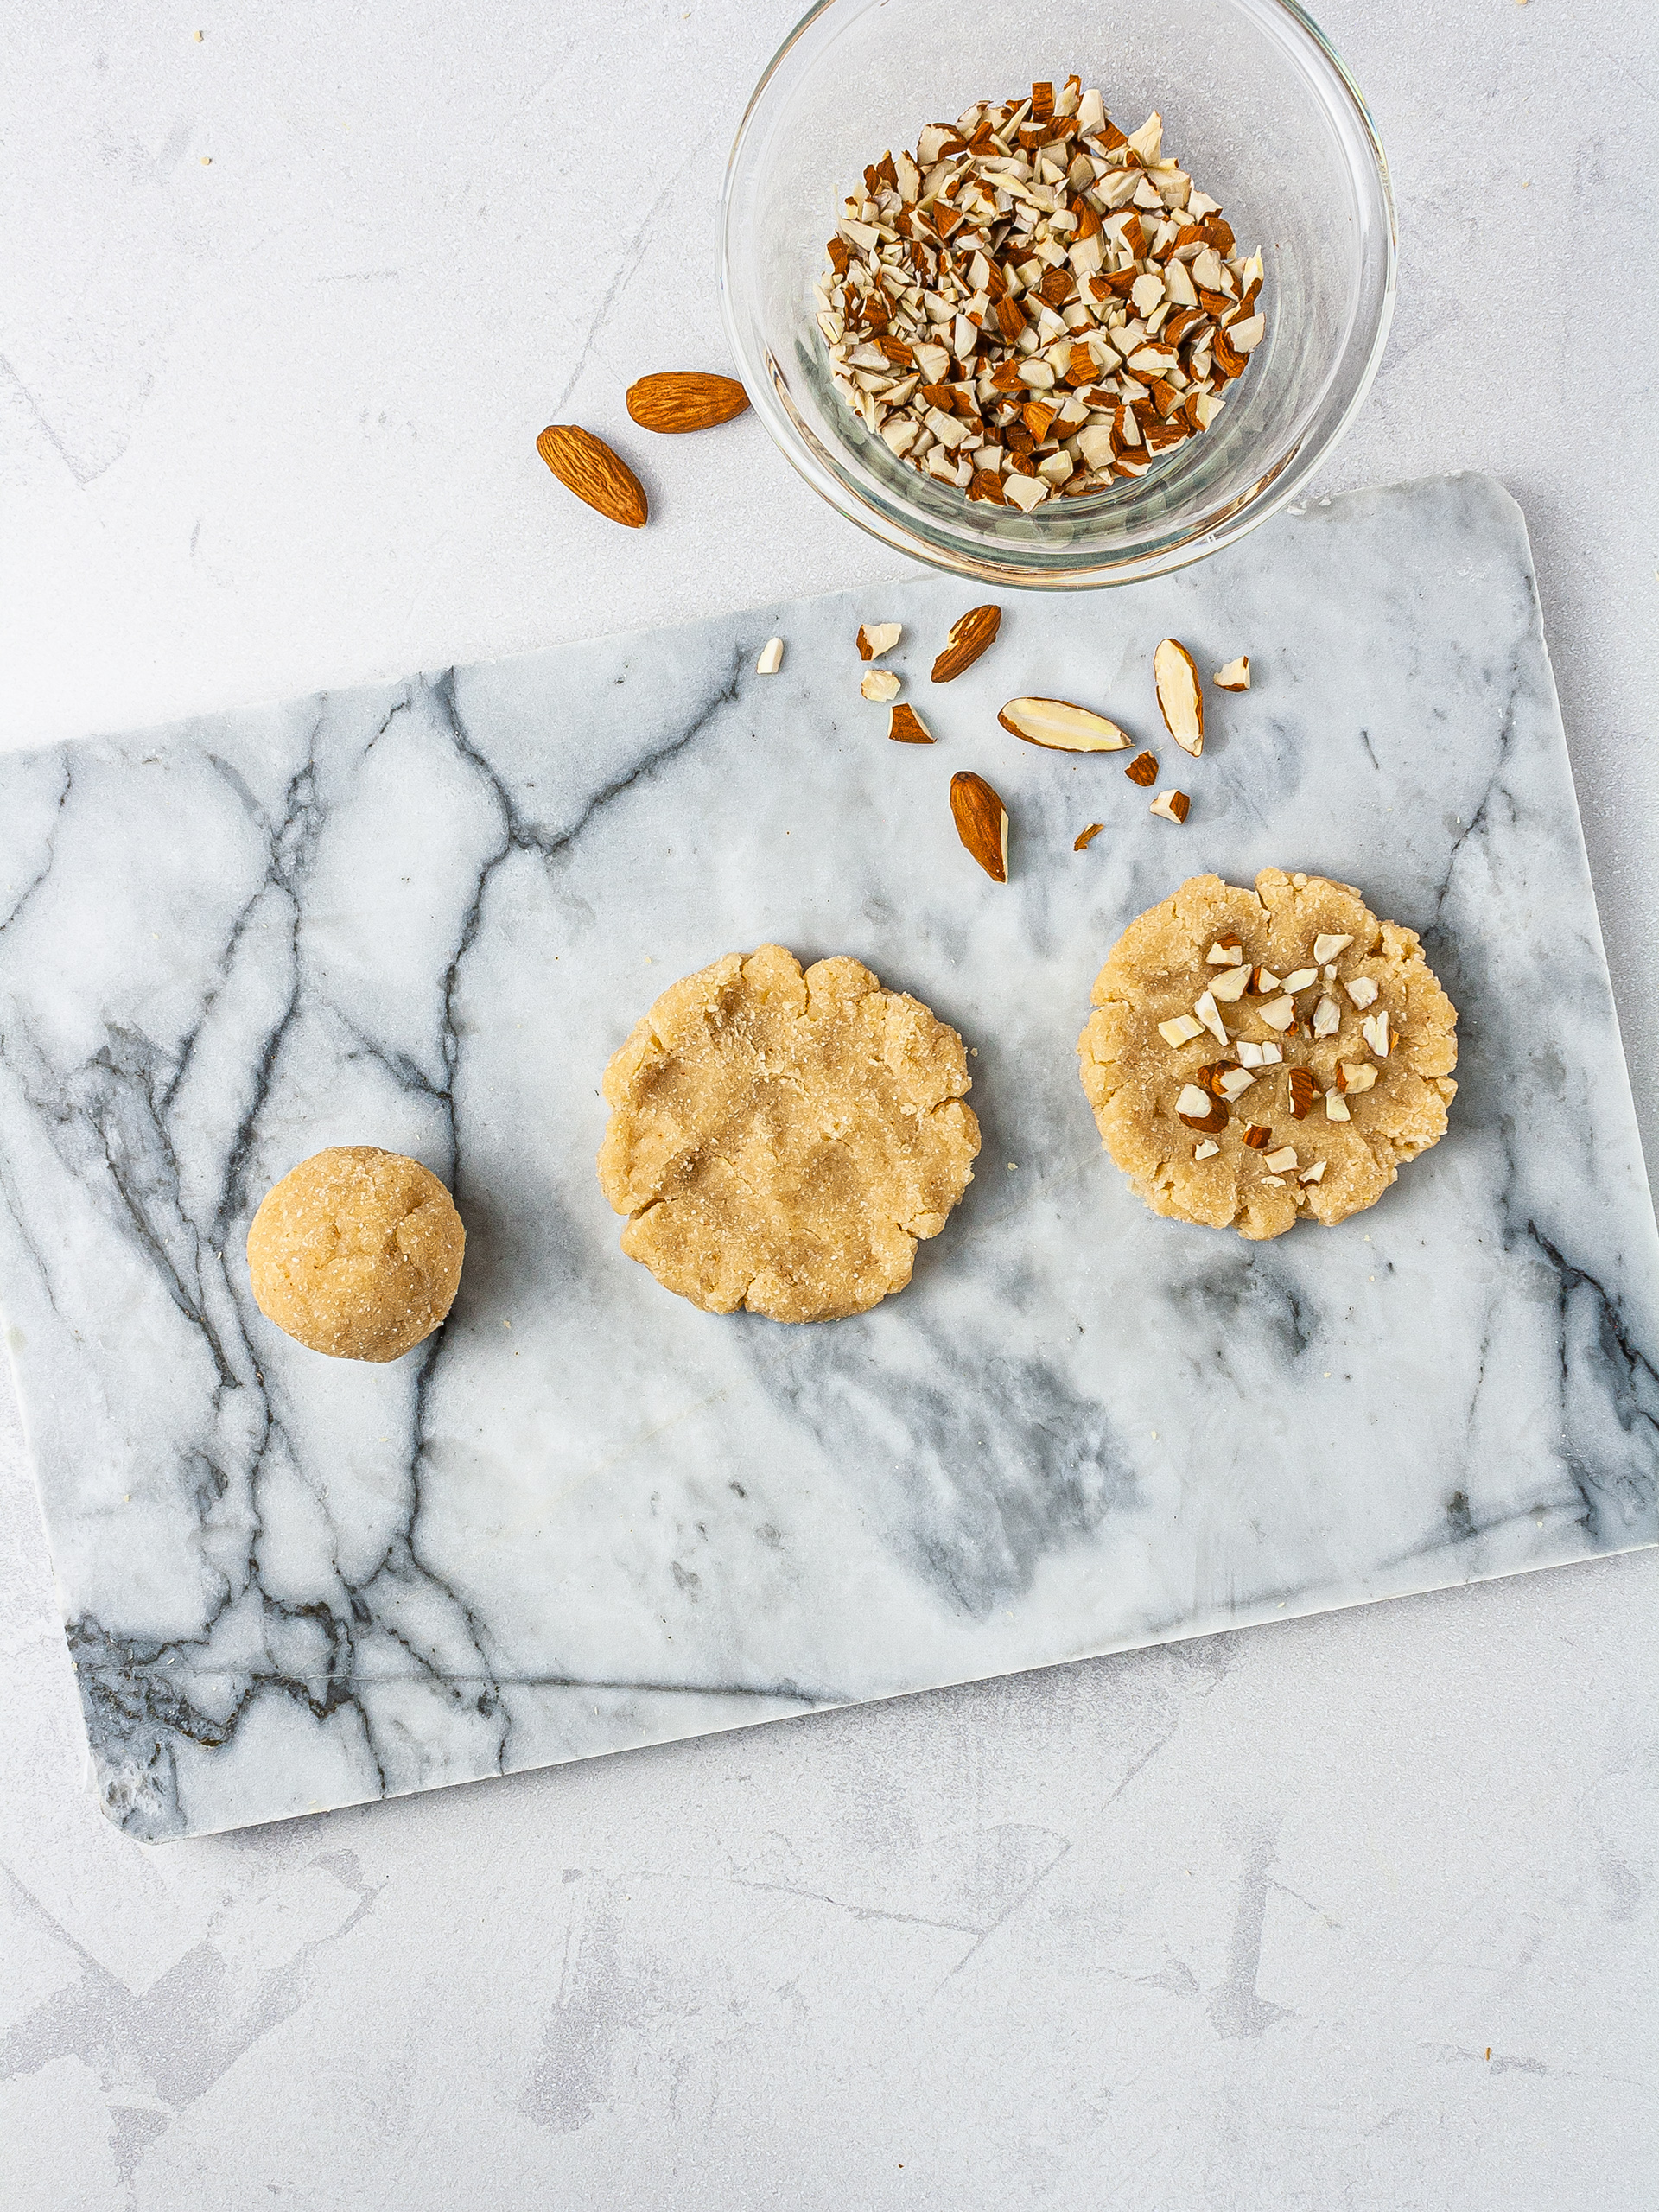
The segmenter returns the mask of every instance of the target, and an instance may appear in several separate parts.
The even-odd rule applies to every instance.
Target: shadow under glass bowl
[[[753,95],[730,155],[721,212],[721,306],[729,341],[753,404],[789,461],[839,512],[892,546],[930,563],[998,585],[1081,588],[1130,582],[1183,566],[1235,541],[1295,497],[1342,435],[1370,387],[1386,340],[1395,286],[1396,235],[1387,165],[1359,90],[1317,27],[1287,0],[1047,0],[1039,17],[981,0],[825,0],[796,27]],[[966,496],[898,461],[836,395],[811,296],[844,196],[886,149],[912,149],[925,122],[950,119],[979,99],[1021,95],[1035,75],[1060,81],[1071,71],[1101,89],[1112,119],[1127,130],[1160,111],[1166,147],[1224,208],[1243,251],[1262,251],[1265,335],[1211,430],[1186,441],[1145,477],[1096,495],[1046,503],[1029,516]]]

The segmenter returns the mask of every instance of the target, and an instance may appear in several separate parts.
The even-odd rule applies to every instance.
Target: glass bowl
[[[1374,376],[1387,337],[1395,283],[1396,231],[1385,159],[1366,105],[1344,66],[1312,20],[1289,0],[1052,0],[1035,12],[963,0],[823,0],[785,41],[753,93],[730,155],[721,211],[721,306],[731,346],[753,404],[789,461],[842,515],[906,555],[999,586],[1079,588],[1130,582],[1179,568],[1232,543],[1297,496],[1353,417]],[[1132,130],[1155,108],[1164,116],[1165,145],[1224,207],[1243,253],[1262,248],[1266,334],[1212,428],[1179,447],[1145,477],[1095,495],[1046,503],[1027,517],[941,484],[897,460],[834,393],[811,295],[843,200],[886,149],[912,149],[925,122],[952,119],[977,99],[1021,95],[1035,76],[1060,82],[1072,71],[1101,91],[1114,122]]]

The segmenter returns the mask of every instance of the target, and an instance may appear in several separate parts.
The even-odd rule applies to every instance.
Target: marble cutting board
[[[926,680],[944,629],[973,596],[950,580],[919,580],[0,761],[0,1290],[103,1808],[137,1838],[194,1834],[1653,1542],[1659,1450],[1659,1254],[1521,515],[1496,484],[1469,476],[1347,497],[1292,513],[1197,570],[1117,594],[1007,597],[998,646],[948,690]],[[722,952],[773,938],[807,957],[850,951],[963,1029],[985,1141],[974,1185],[904,1294],[861,1319],[804,1329],[698,1313],[625,1259],[594,1178],[603,1062],[660,987]],[[1260,1246],[1147,1216],[1102,1154],[1074,1070],[1092,976],[1122,924],[1201,868],[1246,881],[1268,863],[1334,874],[1418,930],[1463,1016],[1451,1133],[1363,1218]],[[454,1187],[470,1237],[459,1305],[442,1335],[390,1370],[328,1362],[289,1344],[252,1306],[242,1250],[251,1210],[272,1179],[323,1144],[367,1141],[416,1153]],[[1040,754],[996,728],[1001,700],[1031,690],[1083,698],[1152,745],[1194,802],[1184,830],[1153,819],[1121,762]],[[1253,691],[1212,697],[1205,756],[1190,764],[1161,736],[1148,666],[1162,634],[1186,639],[1204,669],[1248,651]],[[886,710],[861,701],[853,635],[861,619],[906,624],[895,661],[940,744],[888,745]],[[957,845],[944,791],[956,767],[988,774],[1013,812],[1013,883],[994,887]],[[753,674],[771,633],[788,640],[780,676]]]

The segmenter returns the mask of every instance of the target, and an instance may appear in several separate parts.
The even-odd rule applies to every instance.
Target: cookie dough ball
[[[262,1312],[281,1329],[309,1349],[336,1357],[381,1363],[397,1359],[443,1322],[457,1294],[465,1244],[465,1230],[448,1191],[423,1166],[405,1156],[365,1145],[325,1149],[294,1168],[265,1195],[249,1230],[247,1253],[254,1296]]]
[[[855,958],[829,957],[805,971],[787,950],[768,944],[749,956],[730,955],[667,989],[607,1065],[603,1094],[613,1109],[598,1162],[601,1185],[613,1208],[628,1217],[621,1247],[673,1292],[717,1314],[745,1307],[790,1323],[861,1313],[909,1282],[917,1241],[938,1235],[970,1179],[980,1133],[963,1096],[970,1086],[962,1039],[912,997],[887,990]]]
[[[1323,878],[1266,869],[1251,893],[1211,875],[1192,878],[1124,931],[1093,986],[1093,1013],[1079,1040],[1082,1082],[1108,1151],[1154,1211],[1262,1239],[1278,1236],[1306,1216],[1330,1226],[1372,1205],[1408,1162],[1442,1136],[1455,1084],[1457,1012],[1426,963],[1415,933],[1374,917],[1356,889]]]

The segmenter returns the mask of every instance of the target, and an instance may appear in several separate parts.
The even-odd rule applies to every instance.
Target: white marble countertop
[[[0,2120],[12,2202],[57,2211],[474,2203],[1160,2206],[1611,2208],[1646,2205],[1659,2142],[1655,2075],[1656,1559],[1647,1554],[148,1853],[105,1826],[79,1783],[79,1724],[10,1403],[0,1417],[0,1638],[9,1695],[0,1751]],[[725,144],[791,5],[473,10],[213,8],[194,18],[85,0],[20,30],[0,96],[0,181],[10,257],[0,288],[0,741],[17,745],[896,573],[892,558],[820,509],[747,423],[676,458],[649,534],[625,539],[556,496],[531,441],[556,416],[615,427],[629,378],[671,357],[721,362],[709,240]],[[1527,512],[1645,1141],[1659,1146],[1659,924],[1644,867],[1659,828],[1650,696],[1659,648],[1659,539],[1645,400],[1659,317],[1623,253],[1586,251],[1589,226],[1638,242],[1653,225],[1659,35],[1648,9],[1538,0],[1373,10],[1336,0],[1321,15],[1372,101],[1395,166],[1403,245],[1401,308],[1382,378],[1323,489],[1473,466],[1503,480]],[[620,104],[673,115],[685,147],[639,179],[607,175],[615,240],[574,247],[560,196],[569,115]]]

